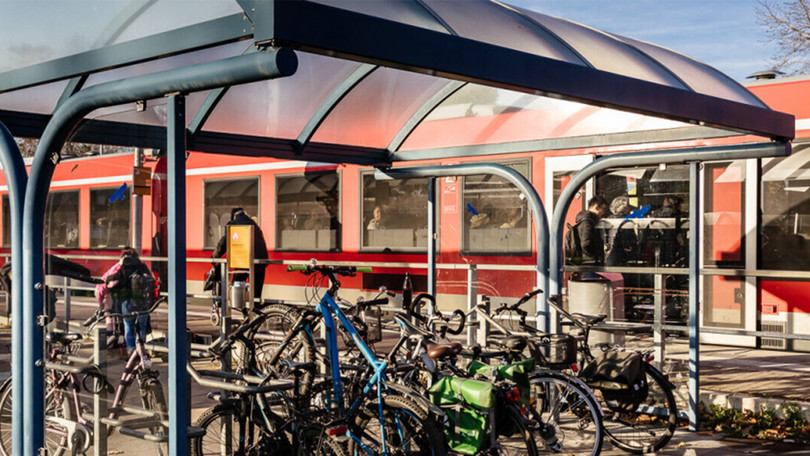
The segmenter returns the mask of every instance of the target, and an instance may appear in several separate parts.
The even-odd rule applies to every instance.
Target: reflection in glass
[[[277,190],[276,213],[277,211],[276,242],[277,248],[314,251],[329,251],[339,249],[340,230],[339,205],[340,200],[339,175],[335,170],[328,172],[309,173],[297,176],[278,177],[276,181]]]
[[[45,241],[45,245],[49,248],[79,248],[79,190],[68,191],[50,192],[47,198],[45,224],[46,222]]]
[[[91,222],[90,237],[90,248],[96,248],[121,249],[130,244],[130,230],[131,208],[130,188],[114,188],[90,189],[90,218]]]
[[[387,250],[427,250],[427,178],[385,180],[377,181],[372,174],[365,174],[363,178],[363,205],[362,209],[363,219],[363,247]]]
[[[259,224],[259,177],[252,178],[205,181],[203,185],[204,223],[204,249],[214,249],[218,241],[225,233],[225,226],[230,220],[232,208],[240,207]]]
[[[10,206],[9,197],[7,193],[2,196],[2,225],[3,223],[2,235],[3,237],[2,246],[6,248],[11,247],[11,225]]]

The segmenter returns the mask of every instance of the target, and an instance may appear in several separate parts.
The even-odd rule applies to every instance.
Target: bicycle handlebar
[[[296,271],[304,273],[308,275],[317,272],[326,275],[330,273],[335,273],[344,276],[352,276],[358,272],[372,272],[372,267],[342,266],[327,266],[308,264],[304,265],[288,265],[287,270],[289,272],[294,272]]]

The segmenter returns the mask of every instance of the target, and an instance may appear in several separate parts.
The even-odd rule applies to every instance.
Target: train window
[[[214,249],[225,232],[225,226],[230,219],[231,210],[236,207],[240,207],[260,225],[259,218],[259,177],[249,178],[205,181],[203,186],[204,210],[204,249]]]
[[[3,239],[2,246],[6,248],[11,247],[11,227],[10,206],[9,197],[7,193],[2,196],[2,221],[3,227],[2,231]]]
[[[371,172],[362,176],[362,247],[368,250],[403,251],[414,250],[425,251],[427,247],[427,178],[383,180],[378,182]]]
[[[121,249],[130,244],[131,197],[129,189],[121,187],[90,189],[90,218],[91,222],[90,233],[90,248]]]
[[[463,211],[463,251],[467,254],[529,254],[531,250],[531,218],[525,196],[510,182],[498,176],[488,175],[479,175],[464,177],[462,203]],[[523,175],[529,177],[529,161],[522,161],[502,164],[518,171]]]
[[[337,171],[310,172],[303,175],[287,176],[279,176],[276,180],[276,208],[277,218],[276,237],[276,248],[286,250],[335,251],[340,249],[340,180]]]
[[[79,248],[79,190],[72,190],[70,191],[64,191],[50,192],[47,197],[45,222],[47,228],[45,233],[46,239],[46,246],[49,248]]]
[[[790,157],[762,159],[761,174],[760,208],[761,212],[761,246],[760,265],[761,269],[810,271],[810,147],[806,144],[796,144]]]

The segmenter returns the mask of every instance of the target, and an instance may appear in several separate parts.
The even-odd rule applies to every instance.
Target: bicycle
[[[408,307],[410,315],[423,322],[427,328],[438,321],[442,332],[460,333],[464,325],[452,330],[445,329],[450,321],[460,314],[464,316],[464,321],[473,314],[481,321],[487,322],[501,333],[488,336],[488,342],[500,347],[494,351],[484,351],[479,345],[463,350],[459,350],[458,354],[476,361],[496,362],[498,367],[485,369],[495,374],[527,359],[523,352],[528,348],[539,368],[528,373],[530,403],[526,410],[529,421],[528,427],[538,445],[538,450],[577,456],[596,456],[600,454],[603,442],[602,411],[593,391],[578,378],[557,370],[563,363],[549,364],[543,352],[547,352],[551,345],[547,337],[528,337],[517,335],[505,328],[489,315],[485,306],[477,305],[466,314],[457,309],[451,318],[445,317],[435,306],[435,298],[428,294],[419,294]],[[420,312],[423,300],[433,307],[424,318]],[[447,346],[433,346],[433,351],[443,357],[442,353],[448,351]],[[402,319],[396,319],[404,329],[412,326]],[[407,329],[411,335],[415,334],[420,338],[419,328]]]
[[[578,340],[577,349],[579,355],[577,375],[596,392],[604,411],[603,424],[607,436],[614,445],[627,452],[638,454],[652,453],[661,449],[670,441],[677,426],[678,411],[673,392],[675,387],[663,373],[650,364],[649,352],[627,350],[620,347],[602,346],[603,353],[598,357],[593,354],[588,341],[591,329],[606,319],[606,315],[589,315],[578,313],[569,313],[558,302],[559,296],[550,296],[546,302],[579,329],[580,336]],[[626,353],[622,357],[627,363],[634,362],[638,364],[644,378],[638,393],[634,393],[628,385],[597,372],[599,362],[612,353]],[[518,307],[540,292],[535,290],[512,306],[502,305],[501,312],[516,312],[519,316],[518,320],[521,327],[531,332],[536,330],[525,323],[526,312]]]
[[[311,264],[299,266],[289,266],[287,271],[297,271],[307,275],[318,274],[329,286],[314,311],[303,311],[269,359],[270,364],[277,362],[280,354],[295,337],[303,332],[310,335],[300,340],[315,341],[310,332],[318,318],[325,324],[328,371],[328,380],[312,390],[318,392],[312,402],[321,403],[329,416],[342,421],[347,425],[348,449],[350,454],[389,454],[413,453],[440,456],[445,455],[445,446],[440,430],[424,408],[419,403],[418,395],[412,391],[388,381],[387,372],[388,362],[378,360],[341,308],[336,299],[341,284],[337,276],[352,276],[359,272],[367,272],[371,269],[348,266],[325,266]],[[365,365],[360,367],[365,372],[355,378],[365,382],[352,390],[361,392],[353,398],[346,394],[337,347],[338,323],[362,355]]]
[[[91,408],[82,403],[80,396],[83,389],[97,395],[104,389],[115,394],[107,417],[102,417],[108,435],[116,430],[122,433],[155,442],[158,455],[168,455],[168,411],[158,372],[154,369],[145,348],[137,317],[151,313],[165,300],[156,300],[150,309],[125,315],[99,309],[82,324],[86,327],[91,327],[108,315],[119,318],[135,317],[136,346],[127,360],[118,387],[113,388],[98,365],[94,363],[94,353],[87,358],[76,357],[76,342],[84,338],[84,334],[53,331],[46,333],[46,341],[50,347],[46,364],[46,440],[50,455],[62,455],[67,449],[73,454],[84,454],[93,442],[93,417],[85,412]],[[11,393],[12,383],[10,378],[0,388],[0,426],[11,423]],[[133,408],[125,405],[127,394],[134,380],[137,380],[139,395],[143,409]],[[10,430],[0,429],[0,453],[7,456],[11,451]],[[139,416],[130,420],[121,420],[120,416],[125,413]],[[88,387],[87,380],[93,380],[93,385]],[[141,432],[139,428],[147,428],[149,432]]]

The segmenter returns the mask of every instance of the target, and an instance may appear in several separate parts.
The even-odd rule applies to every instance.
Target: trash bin
[[[571,277],[568,282],[568,295],[567,310],[572,313],[579,313],[595,315],[602,314],[608,315],[606,321],[624,321],[625,317],[624,313],[623,280],[621,274],[600,274],[599,277],[587,279],[575,276]],[[607,343],[624,344],[624,332],[591,331],[588,343],[595,345]],[[614,290],[621,295],[616,297]]]
[[[239,281],[233,283],[230,287],[230,307],[233,309],[239,310],[241,311],[245,309],[247,300],[246,296],[248,290],[246,282],[237,282]]]

